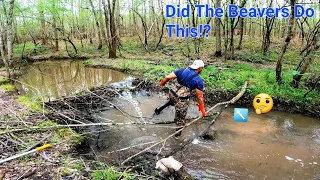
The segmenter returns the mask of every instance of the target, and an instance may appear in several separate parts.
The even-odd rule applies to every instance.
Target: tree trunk
[[[110,37],[110,30],[109,21],[108,10],[106,5],[105,0],[102,0],[102,2],[104,10],[105,21],[106,33],[106,40],[109,45]]]
[[[145,19],[143,19],[143,17],[140,13],[135,10],[133,10],[139,17],[142,23],[144,34],[144,42],[142,42],[143,46],[144,46],[145,50],[149,52],[148,47],[148,34],[147,36],[148,32],[147,25]],[[138,34],[138,31],[137,32]]]
[[[263,40],[262,44],[263,54],[266,55],[269,49],[271,42],[271,40],[270,40],[273,27],[274,21],[275,19],[274,18],[270,19],[271,18],[266,17],[266,26],[265,33],[263,35]]]
[[[109,58],[117,58],[116,54],[117,46],[117,37],[115,18],[115,9],[116,1],[118,0],[111,0],[111,2],[108,0],[108,8],[110,19],[110,37],[111,35],[109,42]],[[112,5],[111,3],[112,2]]]
[[[229,48],[230,54],[228,55],[231,55],[227,58],[234,60],[235,59],[234,52],[234,34],[236,26],[235,22],[235,18],[230,18],[231,23],[230,24],[231,29],[230,34],[231,32],[230,37],[230,43]],[[234,4],[234,0],[231,0],[231,4]]]
[[[13,22],[14,6],[14,0],[10,0],[10,6],[7,19],[7,43],[8,51],[8,55],[7,62],[10,69],[11,67],[11,66],[13,58],[13,25],[12,27]],[[10,74],[9,75],[10,77]]]
[[[300,83],[301,79],[307,70],[309,66],[314,60],[316,56],[316,52],[318,51],[320,46],[319,41],[320,43],[320,38],[318,34],[320,29],[320,26],[316,26],[314,32],[313,30],[313,35],[312,42],[307,44],[311,44],[308,48],[308,49],[302,60],[299,64],[296,70],[299,71],[299,74],[294,76],[292,84],[293,84],[293,87],[298,88]]]
[[[54,31],[55,47],[55,51],[59,51],[59,44],[58,35],[57,22],[57,18],[55,12],[53,12],[53,27]],[[53,9],[55,9],[55,3],[53,0]]]
[[[102,11],[103,11],[101,6],[102,4],[102,0],[99,0],[99,17],[100,29],[102,42],[104,42],[106,37],[105,26],[104,28],[105,24],[104,26]]]
[[[98,49],[99,51],[102,47],[102,43],[101,30],[99,23],[99,20],[93,5],[92,0],[89,0],[92,10],[96,24],[96,25],[98,32],[98,40],[99,42]]]
[[[222,56],[221,39],[221,26],[220,22],[221,23],[219,18],[215,18],[215,29],[216,45],[216,50],[214,56],[216,57],[220,57]],[[216,0],[215,4],[215,8],[221,7],[221,0]]]
[[[265,22],[266,23],[265,26],[266,28],[264,29],[262,45],[263,55],[266,55],[269,49],[271,41],[270,39],[273,28],[275,17],[271,18],[266,17]],[[273,1],[274,0],[271,0],[269,6],[270,7],[272,7]]]
[[[4,34],[4,23],[3,25],[1,20],[2,18],[0,13],[0,48],[1,58],[5,66],[6,70],[8,74],[9,77],[10,75],[9,65],[8,63],[5,56],[6,55],[4,47],[5,41],[5,40],[2,35]],[[3,1],[0,0],[0,7],[2,7],[2,5]]]
[[[284,46],[282,48],[281,54],[279,56],[276,67],[276,80],[280,85],[282,78],[281,80],[282,66],[283,60],[284,54],[285,54],[289,44],[293,36],[293,32],[292,31],[294,24],[294,13],[291,13],[290,16],[288,31]],[[297,0],[291,0],[290,2],[291,8],[291,12],[294,12],[294,8],[296,1]]]
[[[239,49],[240,51],[241,47],[243,38],[244,24],[244,19],[239,16],[238,18],[238,22],[240,22],[240,38],[239,43],[236,49]],[[239,8],[243,8],[245,5],[247,0],[243,0],[241,3]]]
[[[298,88],[300,83],[301,79],[307,70],[310,64],[312,64],[312,63],[315,58],[315,53],[319,48],[319,46],[312,45],[312,46],[308,52],[307,52],[306,56],[304,56],[302,61],[297,69],[298,72],[299,70],[299,75],[295,75],[293,78],[293,87]]]
[[[166,23],[166,19],[164,13],[163,7],[161,4],[160,6],[162,10],[161,12],[163,21],[162,20],[161,32],[159,40],[157,44],[156,48],[158,48],[162,40],[164,33],[164,28]]]
[[[242,45],[243,38],[244,32],[244,19],[242,18],[240,18],[239,22],[240,20],[240,25],[239,23],[240,27],[240,33],[239,31],[240,35],[239,43],[236,49],[240,50]]]
[[[48,43],[48,42],[46,34],[45,20],[44,11],[44,4],[43,0],[39,1],[38,9],[39,11],[40,21],[41,27],[41,31],[40,31],[41,33],[42,45],[47,45]]]

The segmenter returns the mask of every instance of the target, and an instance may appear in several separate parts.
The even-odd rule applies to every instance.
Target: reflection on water
[[[39,91],[46,98],[54,99],[75,94],[89,88],[111,83],[116,82],[122,81],[129,76],[120,72],[112,70],[106,69],[90,68],[84,66],[83,61],[69,61],[51,61],[41,62],[35,63],[29,66],[27,72],[22,76],[18,80],[23,83],[17,83],[17,88],[23,93],[38,94]]]

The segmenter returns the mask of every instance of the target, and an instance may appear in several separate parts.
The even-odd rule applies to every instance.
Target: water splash
[[[138,101],[134,100],[132,96],[131,92],[127,91],[125,91],[120,94],[118,95],[121,97],[118,97],[127,101],[131,104],[133,105],[133,107],[137,113],[140,118],[141,121],[146,124],[146,121],[144,120],[142,111],[140,107],[139,108],[139,104]]]

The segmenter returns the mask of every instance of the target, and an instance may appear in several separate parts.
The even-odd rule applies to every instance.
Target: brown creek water
[[[216,135],[214,140],[203,140],[197,136],[210,122],[210,117],[203,120],[185,129],[179,139],[172,138],[168,140],[164,146],[160,146],[151,151],[158,153],[161,148],[162,152],[169,151],[178,147],[188,138],[194,141],[173,156],[184,165],[188,172],[198,179],[287,179],[295,179],[300,180],[305,179],[320,180],[320,120],[318,119],[297,114],[275,111],[261,115],[256,115],[253,109],[249,108],[249,121],[245,123],[233,123],[233,107],[228,107],[220,116],[210,130]],[[19,80],[36,88],[44,95],[51,99],[72,95],[89,87],[98,86],[109,83],[122,81],[130,76],[111,70],[86,68],[80,61],[65,61],[53,62],[49,61],[36,63],[30,66],[27,74],[23,75]],[[116,150],[143,143],[155,141],[166,137],[174,132],[174,124],[166,125],[132,125],[106,128],[105,131],[99,132],[95,142],[94,154],[101,161],[116,164],[120,163],[131,155],[123,151],[116,153],[108,153]],[[167,95],[162,93],[153,93],[142,90],[138,92],[124,92],[111,102],[128,113],[135,116],[146,116],[142,119],[126,115],[112,107],[97,111],[93,115],[97,121],[121,123],[134,122],[149,122],[172,121],[174,117],[174,107],[168,107],[159,115],[153,116],[154,109],[166,101]],[[195,103],[191,102],[187,117],[192,118],[198,117],[199,113]],[[31,92],[30,87],[22,84],[20,88],[21,92]],[[132,148],[138,152],[149,145]],[[120,87],[126,83],[117,83]],[[151,163],[145,166],[156,166]],[[92,131],[96,131],[93,126]]]
[[[163,147],[162,152],[174,149],[183,143],[186,139],[193,138],[193,142],[181,151],[173,156],[182,163],[190,173],[198,179],[294,179],[320,179],[320,120],[318,119],[297,114],[275,111],[262,115],[256,115],[253,109],[249,109],[249,123],[236,123],[233,121],[234,107],[230,107],[223,112],[211,129],[211,132],[216,131],[216,140],[203,140],[197,136],[206,126],[210,122],[210,118],[205,119],[185,130],[179,139],[173,138],[167,141],[165,146]],[[100,134],[98,142],[99,149],[97,153],[101,158],[108,162],[119,163],[131,155],[122,153],[123,157],[119,157],[119,153],[115,155],[110,154],[109,152],[135,145],[159,140],[166,137],[175,131],[171,128],[175,124],[167,125],[127,126],[109,130]],[[155,108],[166,101],[166,94],[153,94],[145,92],[130,93],[126,92],[119,98],[114,100],[113,103],[132,115],[141,116],[152,116]],[[169,107],[159,115],[143,119],[129,117],[114,109],[110,109],[97,114],[96,117],[102,122],[133,122],[131,121],[147,122],[172,121],[174,117],[174,107]],[[187,117],[194,118],[200,115],[194,103],[191,103]],[[147,147],[147,145],[136,148],[137,152]],[[160,146],[153,151],[158,152],[162,146]],[[154,164],[149,164],[149,166],[154,166]]]
[[[117,71],[103,68],[93,68],[87,67],[82,63],[85,61],[73,60],[65,60],[63,61],[49,61],[37,62],[27,66],[27,72],[17,79],[22,83],[16,83],[18,90],[23,94],[41,95],[47,99],[50,98],[50,100],[56,99],[61,97],[73,95],[89,88],[94,87],[100,86],[104,84],[108,84],[116,82],[122,81],[130,76]]]

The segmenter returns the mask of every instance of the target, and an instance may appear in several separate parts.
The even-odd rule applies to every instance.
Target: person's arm
[[[164,86],[168,81],[177,77],[173,72],[168,75],[163,79],[161,81],[159,84],[160,86]]]
[[[199,109],[197,110],[201,111],[202,115],[205,116],[206,116],[206,112],[204,106],[204,100],[203,91],[202,91],[198,89],[196,89],[196,94],[197,98],[198,106]]]

